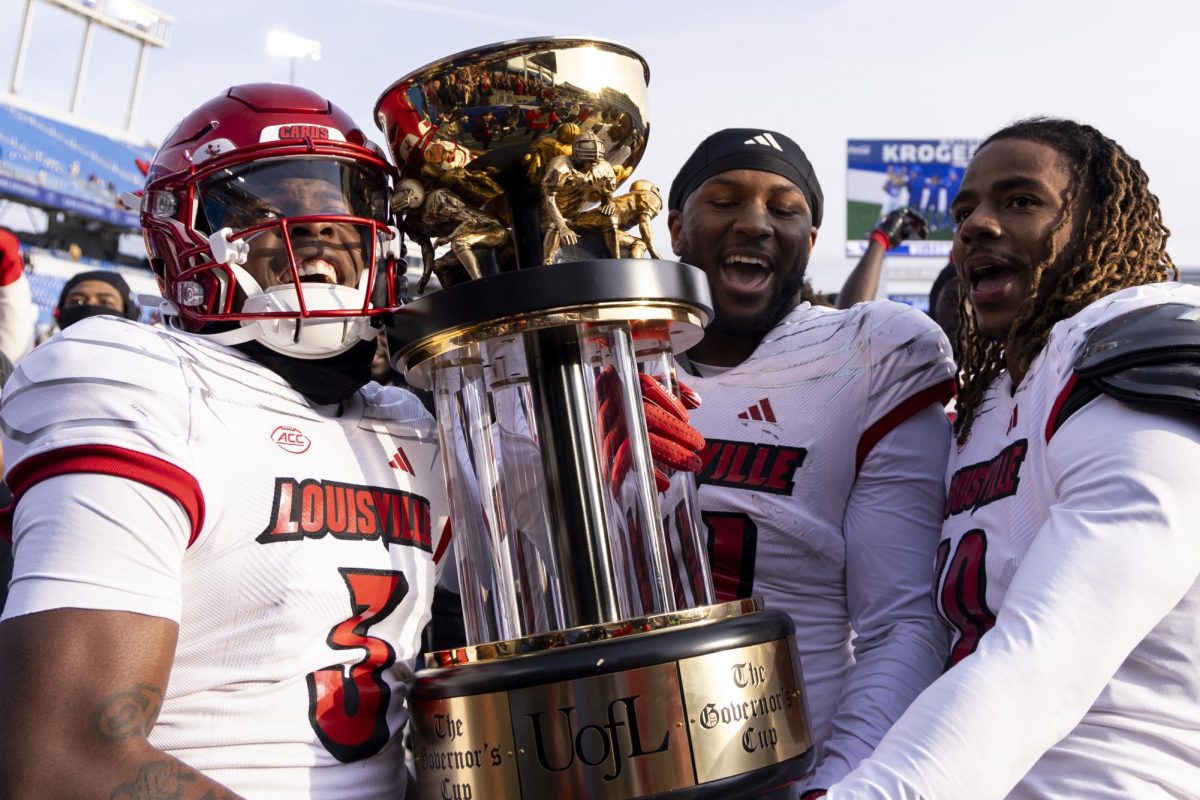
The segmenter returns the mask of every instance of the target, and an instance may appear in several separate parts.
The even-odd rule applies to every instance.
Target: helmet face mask
[[[179,326],[229,344],[255,339],[278,352],[301,358],[324,358],[344,352],[363,340],[373,338],[381,316],[400,308],[404,268],[397,231],[388,225],[388,182],[395,172],[343,112],[312,93],[295,87],[264,84],[239,87],[206,104],[184,120],[156,155],[142,206],[144,235],[166,299]]]
[[[603,160],[604,149],[599,139],[595,134],[589,132],[578,135],[573,141],[572,148],[572,154],[575,161],[582,166],[591,167]]]

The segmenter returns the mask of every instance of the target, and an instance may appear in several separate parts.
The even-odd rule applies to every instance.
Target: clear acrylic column
[[[639,389],[639,366],[673,389],[667,325],[620,322],[573,324],[511,334],[469,345],[435,357],[432,367],[437,413],[442,432],[444,468],[449,479],[456,558],[469,643],[490,642],[662,613],[709,602],[707,561],[698,545],[693,482],[685,475],[672,478],[670,540],[663,528]]]

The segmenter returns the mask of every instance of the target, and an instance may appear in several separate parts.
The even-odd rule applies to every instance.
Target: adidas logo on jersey
[[[392,469],[404,471],[414,475],[416,474],[405,454],[402,448],[398,447],[395,453],[388,462]]]
[[[764,132],[744,141],[745,145],[761,145],[773,148],[783,153],[783,149],[778,143],[770,132]]]
[[[765,421],[773,423],[777,422],[776,418],[768,398],[764,398],[759,401],[737,415],[738,419],[761,421]]]

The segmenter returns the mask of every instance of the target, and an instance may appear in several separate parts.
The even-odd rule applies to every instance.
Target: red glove
[[[681,383],[682,402],[671,394],[655,379],[648,375],[638,374],[652,457],[655,463],[655,483],[658,491],[664,491],[670,485],[665,468],[698,472],[703,464],[699,452],[706,444],[699,432],[689,424],[688,408],[699,408],[700,398],[693,390]],[[600,421],[603,432],[602,452],[610,465],[609,472],[610,485],[615,495],[630,468],[628,433],[619,397],[619,379],[611,365],[603,371],[597,381],[597,393],[600,403]]]
[[[0,286],[6,286],[16,281],[22,276],[24,269],[24,264],[20,254],[20,248],[18,239],[6,230],[0,229]]]

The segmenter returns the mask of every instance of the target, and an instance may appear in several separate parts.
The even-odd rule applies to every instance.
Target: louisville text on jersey
[[[956,471],[950,482],[944,510],[944,519],[966,511],[973,511],[992,502],[1016,494],[1019,481],[1019,471],[1027,452],[1027,439],[1021,439],[1007,447],[990,460],[966,466]]]
[[[260,543],[266,543],[332,536],[342,539],[382,540],[385,545],[397,544],[417,547],[427,552],[432,552],[430,503],[424,497],[397,490],[307,479],[276,478],[273,509],[269,523],[256,540]]]
[[[794,488],[794,474],[803,463],[807,454],[807,449],[793,447],[715,439],[709,438],[702,454],[703,465],[697,479],[700,484],[725,487],[750,489],[789,496]]]

